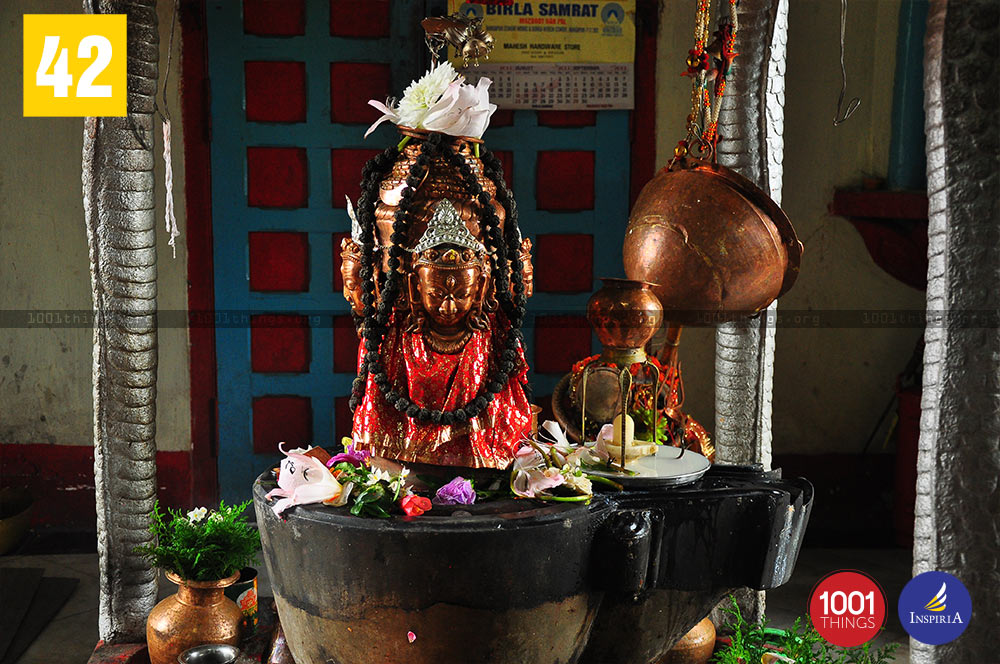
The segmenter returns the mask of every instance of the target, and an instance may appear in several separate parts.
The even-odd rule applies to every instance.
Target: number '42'
[[[79,42],[77,50],[77,59],[90,60],[95,48],[97,53],[93,61],[81,75],[76,88],[76,97],[112,97],[112,85],[93,85],[95,78],[103,72],[112,59],[112,44],[106,37],[99,35],[88,35]],[[40,87],[51,86],[55,97],[69,97],[69,88],[73,85],[73,77],[68,71],[68,48],[59,49],[59,36],[45,36],[42,56],[36,71],[36,85]]]

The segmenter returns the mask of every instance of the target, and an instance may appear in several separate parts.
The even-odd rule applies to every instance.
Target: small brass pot
[[[642,349],[660,326],[663,319],[663,308],[652,290],[653,284],[638,280],[614,278],[601,278],[603,286],[590,297],[587,307],[587,318],[594,329],[604,349],[604,358],[622,364],[641,362],[646,356],[631,358],[619,357],[613,351],[635,351]]]
[[[179,587],[177,593],[166,598],[156,605],[147,619],[147,636],[150,664],[176,664],[181,653],[193,647],[205,644],[217,644],[238,645],[242,613],[235,603],[224,595],[224,589],[237,581],[239,572],[225,579],[210,581],[191,581],[183,579],[170,571],[165,576]]]
[[[713,622],[707,616],[696,625],[676,643],[665,658],[659,664],[706,664],[713,654],[716,638],[716,630]]]

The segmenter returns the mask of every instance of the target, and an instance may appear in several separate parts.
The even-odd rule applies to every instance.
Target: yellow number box
[[[127,111],[126,18],[125,14],[103,15],[71,14],[25,14],[23,38],[23,114],[27,117],[125,116]]]

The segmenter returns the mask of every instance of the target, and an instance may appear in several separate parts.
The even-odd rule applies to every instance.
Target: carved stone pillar
[[[718,161],[752,181],[780,204],[782,171],[784,82],[788,9],[788,0],[741,0],[738,12],[739,28],[735,50],[738,54],[722,103],[719,125]],[[750,320],[719,325],[716,333],[715,424],[716,459],[721,463],[761,463],[769,470],[771,462],[771,408],[775,329],[768,321],[777,312],[775,302],[765,313]],[[751,620],[764,612],[764,593],[748,593],[740,601]]]
[[[95,467],[100,584],[99,637],[109,644],[145,640],[145,621],[157,598],[156,572],[132,550],[150,540],[147,523],[156,497],[155,468],[155,409],[157,354],[156,299],[156,262],[153,163],[153,112],[159,60],[155,0],[87,0],[83,6],[88,13],[128,14],[128,116],[85,119],[82,171],[83,197],[89,248],[94,316],[93,383]]]
[[[995,52],[1000,38],[1000,8],[993,0],[932,0],[925,43],[925,96],[929,213],[927,307],[929,315],[925,338],[921,430],[919,449],[913,574],[931,570],[947,571],[961,579],[972,595],[973,617],[962,636],[948,645],[930,646],[911,640],[911,660],[914,664],[996,661],[1000,632],[1000,404],[1000,331],[996,319],[1000,306],[1000,158],[998,152],[1000,121],[997,111],[998,78]]]

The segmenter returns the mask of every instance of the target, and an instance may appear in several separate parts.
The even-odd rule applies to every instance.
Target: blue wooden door
[[[347,404],[358,344],[339,283],[339,244],[350,228],[343,197],[357,198],[363,161],[396,139],[389,124],[363,141],[364,127],[378,116],[365,102],[398,94],[427,64],[418,20],[429,12],[424,2],[415,0],[211,0],[206,7],[211,107],[212,209],[216,324],[220,495],[228,501],[247,498],[253,478],[278,458],[276,443],[326,445],[351,431]],[[542,403],[571,364],[597,347],[582,315],[597,276],[621,276],[621,242],[628,211],[629,140],[627,111],[577,112],[499,111],[485,137],[488,147],[500,153],[519,204],[522,232],[535,242],[535,295],[529,303],[526,334],[536,400]],[[430,13],[440,13],[441,3],[430,3]]]

